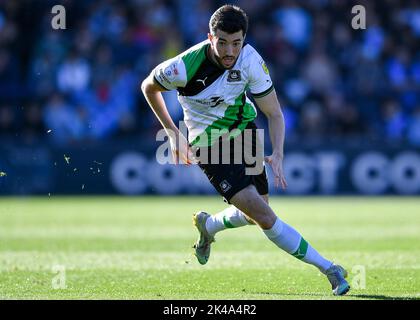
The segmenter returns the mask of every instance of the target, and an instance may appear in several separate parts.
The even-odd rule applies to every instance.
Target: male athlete
[[[263,60],[254,48],[244,42],[248,27],[248,18],[243,10],[234,5],[224,5],[213,14],[209,23],[210,32],[207,39],[175,57],[158,65],[142,83],[142,91],[152,109],[170,138],[171,150],[176,163],[192,164],[197,163],[215,188],[231,206],[216,215],[210,215],[205,212],[198,212],[193,217],[193,221],[199,232],[199,238],[194,246],[196,256],[200,264],[206,264],[210,255],[210,247],[216,233],[227,228],[239,227],[256,223],[271,241],[281,249],[301,260],[317,267],[330,281],[334,295],[344,295],[351,288],[346,280],[347,272],[341,267],[324,258],[293,228],[280,219],[268,205],[268,183],[263,162],[270,164],[274,174],[276,186],[287,187],[282,167],[284,136],[284,118],[267,68]],[[256,117],[256,109],[245,93],[248,89],[258,106],[268,119],[269,133],[273,151],[271,155],[264,158],[258,148],[262,144],[256,134],[257,130],[253,121]],[[184,121],[188,129],[188,142],[176,126],[168,112],[161,91],[178,90],[178,99],[184,111]],[[238,150],[220,148],[226,140],[231,147],[238,145],[243,147],[238,158]],[[253,154],[257,155],[253,164],[249,162]],[[250,131],[251,135],[244,134]]]

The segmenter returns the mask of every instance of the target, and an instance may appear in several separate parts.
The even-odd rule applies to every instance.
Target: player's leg
[[[302,237],[295,229],[279,219],[273,211],[257,192],[254,186],[250,185],[233,196],[230,201],[234,205],[251,217],[263,230],[267,237],[279,247],[289,253],[302,260],[318,267],[324,273],[333,263],[324,258],[315,251]]]
[[[333,288],[334,294],[340,295],[346,293],[349,289],[349,284],[343,279],[347,274],[343,268],[335,265],[330,261],[326,259],[321,255],[292,227],[279,219],[263,198],[258,193],[254,185],[250,185],[234,195],[230,200],[231,203],[242,211],[260,226],[267,237],[280,248],[297,258],[307,263],[314,265],[323,273],[327,275]]]
[[[217,190],[227,199],[228,199],[242,188],[251,183],[255,184],[258,192],[262,195],[263,199],[268,203],[268,184],[263,160],[264,156],[262,140],[258,135],[257,128],[254,123],[249,123],[246,130],[247,134],[242,133],[240,137],[230,141],[230,163],[235,163],[235,159],[242,158],[241,166],[231,166],[224,170],[218,167],[215,173],[212,167],[201,167],[204,169]],[[255,225],[255,222],[243,212],[234,206],[229,207],[213,215],[208,215],[205,226],[208,233],[213,236],[218,232],[227,229],[236,228],[248,225]],[[263,168],[262,172],[255,172],[256,175],[251,177],[245,177],[246,173],[246,167],[252,167],[253,163],[256,168]],[[232,188],[228,194],[223,194],[224,189],[219,187],[225,183],[230,184]],[[250,158],[250,155],[255,155],[259,154],[259,157]],[[223,153],[224,149],[220,149],[219,154]],[[224,146],[220,142],[219,147]]]
[[[257,161],[263,169],[260,173],[256,172],[256,175],[247,175],[245,163],[237,165],[232,161],[230,165],[224,165],[200,164],[200,167],[207,176],[209,180],[218,192],[229,204],[229,199],[238,192],[250,184],[255,184],[258,192],[268,204],[268,185],[266,173],[263,164],[263,156],[261,155]],[[239,227],[256,223],[247,215],[233,205],[214,215],[210,215],[206,212],[199,212],[193,215],[193,222],[199,232],[199,237],[194,246],[195,250],[195,254],[200,264],[206,264],[210,256],[211,244],[215,241],[214,237],[217,232],[227,229]]]
[[[227,208],[213,215],[210,215],[206,221],[206,228],[209,234],[214,235],[218,232],[227,229],[242,227],[248,225],[254,224],[254,222],[249,218],[241,211],[232,205]]]
[[[261,195],[261,196],[268,205],[269,203],[269,197],[268,192],[267,194]]]
[[[206,221],[206,229],[209,234],[213,236],[218,232],[227,229],[236,228],[248,225],[256,225],[255,221],[233,205],[232,205],[227,208],[219,212],[214,215],[210,215]],[[268,194],[260,195],[268,205]]]
[[[195,244],[194,243],[195,254],[200,264],[206,264],[210,258],[211,245],[215,240],[214,236],[218,232],[227,229],[241,227],[247,225],[256,225],[255,221],[233,205],[232,205],[222,211],[214,215],[211,215],[204,211],[198,212],[193,215],[193,223],[199,231],[199,237]],[[268,193],[262,195],[263,200],[268,203]]]
[[[234,206],[232,205],[222,211],[214,215],[211,215],[203,211],[197,213],[193,215],[193,223],[197,228],[199,232],[199,237],[195,244],[194,243],[195,254],[200,264],[205,264],[208,262],[210,255],[211,245],[215,240],[214,236],[218,232],[227,229],[236,228],[248,225],[255,225],[255,222]],[[264,196],[268,201],[268,194]]]

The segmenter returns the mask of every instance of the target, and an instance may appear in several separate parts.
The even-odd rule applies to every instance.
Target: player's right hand
[[[185,164],[188,166],[192,164],[197,164],[198,162],[195,158],[186,138],[180,133],[178,133],[177,137],[170,137],[170,141],[172,154],[175,164]]]

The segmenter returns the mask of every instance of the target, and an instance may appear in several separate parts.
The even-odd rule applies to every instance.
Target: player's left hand
[[[277,188],[280,184],[282,188],[284,191],[287,187],[287,183],[283,173],[283,166],[282,161],[283,163],[283,157],[280,156],[275,154],[271,154],[273,155],[267,156],[264,158],[265,162],[269,164],[272,168],[275,180],[275,185]]]

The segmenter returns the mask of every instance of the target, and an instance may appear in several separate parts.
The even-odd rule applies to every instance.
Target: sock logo
[[[219,185],[223,193],[225,193],[229,190],[231,189],[231,185],[226,181],[228,180],[223,180]]]
[[[301,240],[298,248],[292,255],[298,259],[302,260],[305,256],[307,252],[308,248],[308,243],[304,240],[306,239],[301,238]]]

